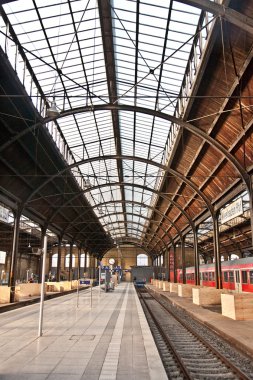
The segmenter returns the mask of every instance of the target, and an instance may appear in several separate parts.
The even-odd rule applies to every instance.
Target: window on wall
[[[52,256],[52,267],[55,268],[57,267],[58,263],[58,253],[54,254]]]
[[[242,283],[247,283],[248,281],[247,275],[247,271],[246,270],[242,270],[241,272],[242,276]]]
[[[84,253],[80,255],[80,268],[85,268],[85,254]]]
[[[6,252],[4,251],[0,251],[0,264],[5,264],[6,258]]]
[[[87,268],[90,267],[90,256],[87,252],[87,260],[86,264]]]
[[[69,268],[70,260],[70,254],[67,254],[65,257],[65,267],[68,268]],[[76,267],[75,266],[75,256],[76,255],[72,254],[72,268]]]
[[[145,254],[139,254],[137,257],[137,266],[148,266],[148,256]]]

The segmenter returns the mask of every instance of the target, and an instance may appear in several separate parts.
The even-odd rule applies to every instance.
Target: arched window
[[[80,256],[80,268],[85,268],[85,255],[83,252]]]
[[[87,268],[90,267],[90,257],[89,253],[85,254],[87,255],[87,263],[86,264]]]
[[[70,254],[67,254],[65,257],[65,267],[68,268],[69,268],[70,260]],[[75,256],[76,255],[72,254],[72,268],[76,267],[75,266]]]
[[[139,254],[137,257],[137,266],[148,266],[148,256],[145,254]]]
[[[57,268],[58,262],[58,253],[56,253],[52,255],[52,268]]]

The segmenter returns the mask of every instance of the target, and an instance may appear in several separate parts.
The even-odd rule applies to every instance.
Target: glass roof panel
[[[59,110],[69,110],[79,107],[90,107],[89,111],[58,119],[55,128],[59,128],[60,133],[51,132],[53,139],[62,139],[64,160],[79,163],[79,175],[83,177],[86,197],[101,222],[114,238],[127,235],[141,238],[146,229],[139,224],[148,225],[145,218],[152,213],[147,206],[155,206],[164,173],[163,166],[168,158],[168,145],[172,146],[171,123],[153,116],[136,112],[102,110],[94,112],[93,107],[97,105],[106,105],[110,102],[115,104],[142,107],[175,115],[177,104],[190,55],[201,11],[193,7],[176,1],[152,0],[129,1],[119,0],[98,3],[94,0],[53,0],[49,3],[42,0],[19,0],[3,6],[28,59],[34,74],[41,87],[43,96],[50,104],[54,97]],[[106,26],[100,23],[101,10],[108,6],[112,19],[112,33],[107,34]],[[24,74],[22,65],[18,64],[17,71],[21,79]],[[207,31],[203,30],[203,37]]]

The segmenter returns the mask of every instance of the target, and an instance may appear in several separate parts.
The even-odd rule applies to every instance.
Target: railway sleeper
[[[229,380],[231,379],[238,380],[238,377],[231,373],[225,373],[227,374],[222,375],[224,374],[218,376],[217,374],[207,374],[209,375],[194,374],[194,380],[213,380],[211,379],[218,380]]]

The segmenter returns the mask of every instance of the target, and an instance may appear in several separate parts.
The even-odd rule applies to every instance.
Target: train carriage
[[[222,280],[223,288],[233,290],[240,292],[253,292],[253,257],[246,258],[228,261],[224,261],[221,263],[222,273]],[[199,266],[200,274],[200,285],[204,286],[215,287],[215,264],[214,263],[210,264],[204,264]],[[195,284],[195,272],[194,267],[186,267],[186,284]],[[182,269],[177,269],[177,281],[182,284]]]

